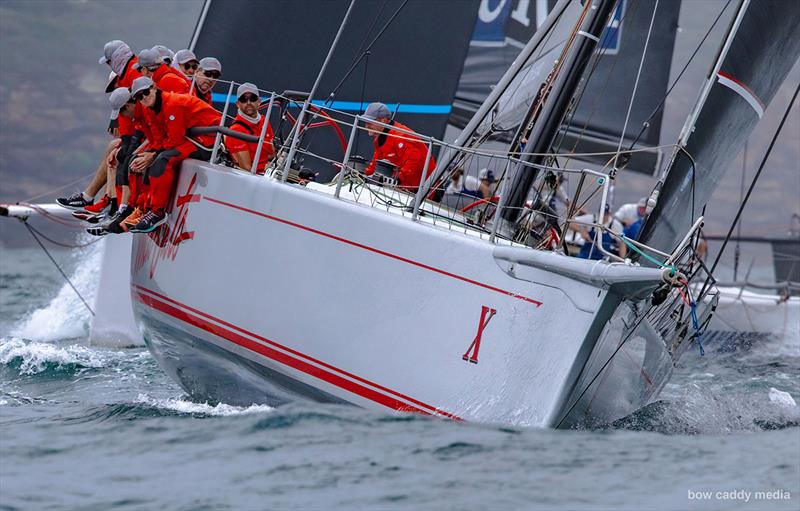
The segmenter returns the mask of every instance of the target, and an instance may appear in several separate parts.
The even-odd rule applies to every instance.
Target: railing
[[[299,161],[315,160],[318,165],[326,164],[338,171],[331,184],[333,197],[339,200],[349,200],[395,212],[412,220],[463,231],[494,243],[510,243],[571,253],[581,241],[593,244],[593,248],[612,261],[627,262],[631,260],[605,250],[601,238],[608,233],[618,244],[671,264],[700,229],[701,218],[673,254],[662,253],[613,231],[604,220],[610,187],[610,178],[605,172],[586,169],[573,169],[534,164],[524,161],[521,154],[511,155],[504,152],[460,147],[408,130],[324,106],[313,105],[301,127],[288,111],[292,107],[300,107],[305,99],[302,94],[286,92],[282,94],[260,90],[263,115],[270,120],[276,105],[280,105],[279,127],[294,122],[284,140],[276,130],[276,154],[264,173],[283,181],[290,177],[288,170],[300,171]],[[373,176],[366,176],[353,153],[359,134],[370,132],[367,123],[377,128],[391,128],[395,137],[425,145],[424,171],[418,183],[391,183]],[[500,229],[500,212],[511,209],[505,202],[509,171],[512,167],[537,173],[530,201],[519,210],[519,219],[511,229]],[[488,186],[493,198],[477,199],[448,189],[457,170],[472,176],[485,167],[500,177]],[[336,129],[344,147],[342,159],[322,155],[303,145],[309,132],[325,125]],[[428,169],[436,151],[458,152],[458,164],[450,167],[436,183]],[[212,152],[212,162],[216,162],[224,136],[233,136],[224,127],[236,83],[218,80],[228,86],[223,115]],[[250,172],[255,174],[268,126],[264,123],[258,141]],[[565,177],[577,179],[577,186],[569,193],[570,180]],[[589,230],[595,230],[593,239],[584,239]],[[297,154],[297,161],[287,158],[293,154]],[[553,156],[581,156],[575,154]]]

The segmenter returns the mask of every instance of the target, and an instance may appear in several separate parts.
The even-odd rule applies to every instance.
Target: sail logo
[[[186,231],[189,208],[189,204],[199,202],[203,195],[193,193],[197,183],[197,174],[195,173],[192,177],[184,193],[179,193],[175,203],[177,210],[172,214],[169,222],[147,235],[152,243],[145,242],[139,243],[135,263],[135,271],[139,271],[149,260],[149,279],[154,278],[159,262],[167,259],[174,261],[177,256],[180,247],[184,242],[194,238],[194,231]]]
[[[467,361],[474,364],[478,364],[478,356],[481,342],[484,331],[496,313],[496,310],[486,306],[482,306],[480,318],[476,335],[466,352],[462,356],[462,360]]]

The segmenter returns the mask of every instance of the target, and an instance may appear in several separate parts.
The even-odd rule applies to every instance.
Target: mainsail
[[[665,252],[670,252],[685,234],[710,198],[714,190],[741,149],[782,83],[800,55],[800,40],[796,32],[800,22],[800,4],[794,0],[780,0],[753,2],[743,0],[740,5],[720,54],[713,66],[699,100],[683,129],[679,143],[683,149],[676,153],[660,193],[661,198],[645,224],[641,238],[644,243]]]
[[[348,24],[318,91],[318,104],[324,102],[354,63],[362,59],[328,104],[331,108],[355,114],[361,112],[372,101],[384,101],[396,114],[396,118],[421,133],[438,138],[443,137],[478,7],[478,1],[444,0],[433,2],[419,0],[374,2],[361,0],[356,3]],[[349,3],[345,0],[275,0],[256,2],[245,0],[207,0],[205,11],[194,37],[194,50],[198,57],[215,56],[223,63],[224,78],[240,82],[249,81],[266,90],[310,90]],[[314,153],[341,160],[343,151],[333,133],[318,129],[313,138]],[[313,167],[327,177],[336,170],[331,165],[307,160],[304,164]],[[367,46],[385,28],[384,32],[366,55],[362,55]],[[221,87],[214,96],[215,101],[225,101]],[[370,147],[365,137],[360,142],[362,148]]]
[[[591,78],[584,86],[579,102],[563,127],[557,145],[561,150],[583,153],[609,152],[617,149],[641,54],[648,32],[652,11],[651,4],[640,0],[620,0],[597,48],[597,59],[592,65]],[[450,123],[463,127],[521,51],[525,44],[556,6],[555,0],[504,2],[495,5],[484,0],[481,5],[454,103]],[[666,91],[680,8],[680,0],[660,0],[636,96],[622,146],[628,148],[636,140],[635,148],[660,145],[661,111],[658,107]],[[631,154],[627,169],[651,174],[655,172],[659,155],[657,151],[638,151]],[[604,163],[609,157],[583,157],[584,161]]]

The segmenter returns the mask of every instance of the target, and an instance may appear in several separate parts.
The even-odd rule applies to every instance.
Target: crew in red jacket
[[[195,73],[199,66],[199,62],[194,53],[187,49],[183,49],[175,52],[172,62],[172,67],[179,71],[188,84],[191,84]]]
[[[186,139],[186,133],[190,128],[205,126],[219,126],[221,114],[201,100],[191,95],[164,92],[157,89],[150,78],[142,77],[134,82],[131,92],[133,99],[156,114],[157,121],[163,129],[165,135],[162,150],[147,170],[150,185],[149,208],[137,225],[130,229],[131,232],[151,232],[167,220],[166,212],[179,164],[187,158],[203,158],[208,156],[208,151],[198,150],[196,145]],[[216,136],[211,134],[194,137],[200,144],[209,147],[213,146]]]
[[[222,75],[222,66],[218,59],[211,57],[206,57],[200,60],[198,69],[194,76],[194,86],[192,92],[193,94],[207,103],[212,105],[212,90],[217,81]]]
[[[152,79],[156,86],[162,91],[189,94],[190,85],[179,71],[172,67],[163,64],[159,55],[152,49],[143,49],[138,56],[138,61],[135,67],[140,71],[142,76],[146,76]]]
[[[366,127],[374,140],[374,152],[371,162],[365,171],[366,175],[373,175],[377,160],[387,160],[398,168],[394,177],[398,180],[400,188],[412,192],[416,191],[420,183],[426,158],[428,147],[410,128],[398,122],[391,120],[391,114],[387,106],[382,103],[370,103],[362,117],[367,118]],[[426,175],[432,171],[437,164],[431,154]],[[377,121],[391,126],[391,128],[374,123],[369,120]]]
[[[267,163],[272,157],[275,151],[272,143],[274,136],[273,131],[266,118],[257,111],[261,102],[257,87],[251,83],[244,83],[238,87],[236,104],[238,111],[236,118],[230,126],[232,130],[248,135],[260,137],[265,121],[267,125],[256,173],[263,174]],[[225,139],[225,145],[240,168],[250,171],[258,144],[240,140],[228,135]]]

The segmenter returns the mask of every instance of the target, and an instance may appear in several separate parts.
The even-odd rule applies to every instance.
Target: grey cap
[[[495,182],[496,180],[492,170],[491,170],[487,168],[484,168],[479,171],[478,176],[479,180],[487,180],[491,182]]]
[[[119,48],[127,45],[126,43],[120,40],[113,40],[106,43],[104,47],[104,56],[100,58],[98,62],[101,64],[105,64],[110,62],[113,54]]]
[[[371,120],[376,120],[382,118],[391,118],[391,113],[389,109],[385,104],[379,102],[375,102],[368,105],[362,117]]]
[[[237,88],[236,97],[237,99],[244,95],[244,94],[251,93],[259,97],[259,93],[257,88],[253,83],[246,82],[242,84]]]
[[[179,64],[184,64],[193,60],[198,60],[194,53],[187,49],[182,49],[174,54],[173,61]]]
[[[112,108],[111,118],[116,119],[119,114],[119,110],[124,107],[126,103],[130,100],[131,94],[129,90],[125,87],[116,88],[109,96],[109,102]]]
[[[137,62],[134,66],[135,69],[140,69],[143,67],[151,67],[160,65],[160,57],[157,52],[151,49],[144,49],[139,52],[137,58]]]
[[[161,45],[155,45],[150,49],[157,53],[161,59],[162,63],[168,60],[170,61],[174,58],[174,53],[170,49],[165,46]]]
[[[205,57],[199,61],[199,68],[205,71],[217,71],[222,73],[222,68],[221,64],[219,60],[213,57]]]
[[[132,84],[130,93],[134,97],[137,93],[150,88],[154,86],[153,80],[148,77],[141,76],[135,79]]]
[[[118,80],[118,76],[112,71],[109,76],[107,85],[105,89],[106,94],[107,93],[111,93],[116,87],[117,82]]]

